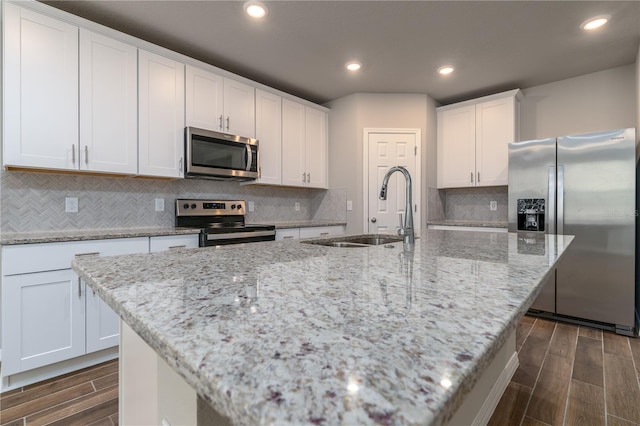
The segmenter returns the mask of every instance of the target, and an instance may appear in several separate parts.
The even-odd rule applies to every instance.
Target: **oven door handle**
[[[207,241],[225,240],[245,238],[255,237],[270,236],[274,236],[276,231],[272,230],[270,231],[258,231],[238,232],[218,234],[207,234],[206,237]]]
[[[246,164],[247,162],[246,171],[251,171],[252,161],[252,153],[250,145],[246,145],[246,153],[247,159]]]

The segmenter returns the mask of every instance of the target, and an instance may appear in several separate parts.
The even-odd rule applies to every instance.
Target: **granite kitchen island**
[[[573,237],[548,235],[528,239],[511,234],[427,230],[420,234],[412,251],[405,250],[402,243],[358,248],[329,247],[296,241],[271,242],[114,257],[86,257],[74,260],[73,269],[119,314],[122,320],[218,414],[236,424],[447,424],[460,408],[515,331],[517,323],[540,291],[540,284],[569,245]]]

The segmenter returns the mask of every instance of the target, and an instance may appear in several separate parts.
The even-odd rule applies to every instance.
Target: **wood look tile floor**
[[[620,336],[613,333],[525,316],[517,328],[516,341],[520,364],[488,424],[492,426],[541,426],[550,425],[621,426],[640,425],[640,339]],[[118,366],[116,360],[15,390],[0,394],[0,426],[55,425],[112,426],[118,423]]]
[[[70,425],[113,426],[118,424],[118,366],[117,359],[91,367],[21,388],[0,394],[0,426],[27,426],[46,425],[65,426]]]

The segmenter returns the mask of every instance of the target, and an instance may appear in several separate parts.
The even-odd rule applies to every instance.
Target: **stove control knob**
[[[232,204],[231,207],[232,210],[236,209],[236,205],[234,204]]]
[[[184,209],[188,209],[189,208],[189,204],[185,203],[183,206]]]
[[[195,203],[193,204],[191,204],[191,208],[194,209],[197,207]]]
[[[240,205],[237,205],[237,209],[240,210],[242,209],[242,205],[238,204]]]

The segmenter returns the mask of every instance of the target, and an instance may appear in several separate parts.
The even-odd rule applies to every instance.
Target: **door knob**
[[[377,220],[374,216],[371,220],[372,223],[376,223],[377,221]]]

